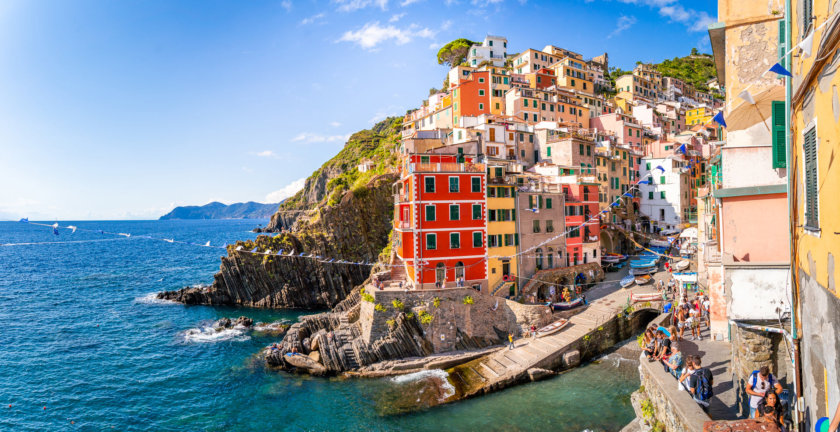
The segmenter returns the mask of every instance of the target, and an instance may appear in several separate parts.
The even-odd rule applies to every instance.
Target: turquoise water
[[[62,232],[56,238],[48,228],[0,221],[0,244],[75,241],[71,243],[0,246],[0,417],[0,431],[103,431],[404,430],[408,431],[509,430],[611,431],[620,429],[633,418],[628,395],[640,385],[635,363],[611,354],[606,359],[543,382],[526,385],[476,399],[424,410],[406,412],[403,405],[415,398],[421,400],[435,390],[427,376],[392,379],[318,379],[265,370],[254,353],[277,339],[257,333],[228,332],[210,337],[197,331],[218,318],[246,315],[258,321],[296,320],[304,311],[278,311],[178,305],[148,300],[153,293],[211,281],[218,267],[220,250],[134,238],[92,242],[110,237],[95,234]],[[249,230],[262,221],[149,221],[72,223],[82,228],[151,235],[217,245],[255,236]]]

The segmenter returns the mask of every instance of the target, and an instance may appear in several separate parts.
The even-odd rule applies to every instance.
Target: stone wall
[[[686,391],[677,391],[677,383],[673,376],[665,371],[660,363],[643,360],[640,364],[639,369],[641,381],[641,398],[650,401],[654,410],[653,419],[642,419],[651,422],[659,421],[664,424],[666,432],[702,432],[704,423],[711,420]],[[671,314],[662,314],[654,320],[651,324],[667,325]]]
[[[779,334],[753,330],[731,325],[732,348],[731,368],[733,375],[733,382],[736,387],[736,402],[740,416],[745,416],[749,413],[748,398],[745,392],[746,383],[751,373],[763,366],[768,366],[775,377],[787,388],[792,388],[793,373],[791,363],[786,354],[787,350],[783,336]]]

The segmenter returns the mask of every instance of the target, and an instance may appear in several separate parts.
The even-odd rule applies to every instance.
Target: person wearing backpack
[[[773,389],[777,395],[781,393],[783,389],[781,385],[770,372],[768,366],[762,366],[759,370],[753,371],[747,381],[745,390],[750,397],[749,405],[750,409],[749,418],[753,419],[757,418],[757,409],[759,404],[769,390]]]
[[[695,356],[693,360],[693,364],[695,370],[689,378],[689,389],[696,403],[698,403],[703,411],[708,414],[710,401],[713,394],[713,376],[711,372],[708,368],[702,367],[702,363],[700,358]]]

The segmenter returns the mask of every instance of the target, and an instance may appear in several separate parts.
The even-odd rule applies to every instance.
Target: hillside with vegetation
[[[694,48],[691,55],[683,57],[676,57],[672,59],[667,59],[654,66],[664,76],[676,78],[691,84],[697,89],[706,92],[711,90],[707,85],[708,81],[716,77],[716,69],[712,55],[700,53]]]

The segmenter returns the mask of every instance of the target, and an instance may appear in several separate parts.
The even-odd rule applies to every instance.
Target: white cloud
[[[292,6],[292,2],[289,0],[285,0],[281,2],[281,7],[282,7],[288,12],[291,10]]]
[[[335,121],[328,123],[333,127],[337,127],[341,126],[341,123],[336,121]]]
[[[484,7],[495,4],[501,3],[504,0],[473,0],[471,1],[472,5],[480,7]]]
[[[366,49],[372,49],[384,42],[392,39],[396,44],[401,45],[411,42],[414,38],[433,38],[437,32],[427,28],[420,28],[415,23],[406,28],[398,28],[392,25],[383,26],[382,27],[378,21],[365,24],[362,28],[356,31],[346,31],[338,41],[353,42]]]
[[[314,133],[302,132],[292,138],[291,142],[312,143],[321,143],[328,142],[345,141],[349,138],[349,134],[347,135],[325,135]]]
[[[333,4],[334,3],[338,5],[338,10],[342,12],[350,12],[361,9],[373,6],[377,6],[383,10],[387,9],[388,0],[333,0]]]
[[[686,25],[691,32],[707,31],[708,25],[716,21],[714,17],[709,16],[707,12],[699,12],[695,10],[686,8],[679,3],[678,0],[617,0],[622,3],[645,6],[656,9],[661,16],[669,18],[671,22],[676,22]]]
[[[267,203],[277,203],[283,200],[292,196],[304,187],[306,178],[301,178],[296,180],[280,189],[272,192],[266,195],[264,202]]]
[[[633,16],[627,16],[623,15],[618,18],[616,25],[614,29],[607,37],[608,39],[618,35],[622,32],[628,29],[634,25],[638,20]]]
[[[261,157],[277,157],[277,156],[273,151],[269,150],[264,150],[264,151],[256,153],[255,154],[256,156]]]
[[[399,21],[402,17],[406,16],[406,13],[404,12],[402,13],[392,15],[388,21],[389,23],[393,23]]]
[[[400,4],[400,6],[404,7],[421,1],[423,0],[403,0]]]
[[[429,49],[441,49],[439,48],[443,46],[443,43],[439,42],[433,42],[429,45]]]
[[[326,15],[322,12],[317,14],[310,17],[304,18],[300,23],[300,25],[307,25],[312,24],[319,20],[323,19]]]

